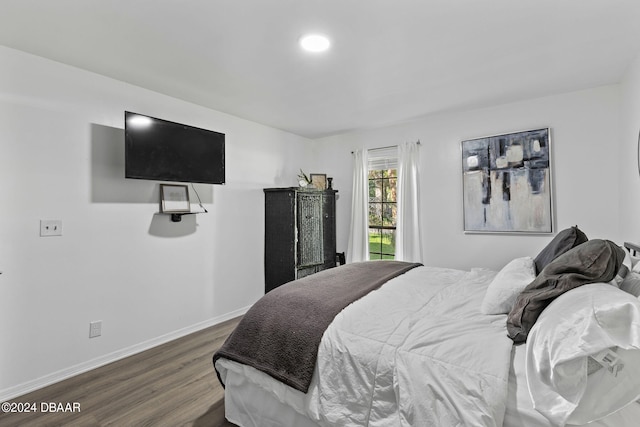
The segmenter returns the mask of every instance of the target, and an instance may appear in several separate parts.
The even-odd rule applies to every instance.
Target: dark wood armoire
[[[294,188],[272,188],[264,189],[265,197],[265,293],[287,282],[336,266],[336,190],[310,190],[292,187]]]

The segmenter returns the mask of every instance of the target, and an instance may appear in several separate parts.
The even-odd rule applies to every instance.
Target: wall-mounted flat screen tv
[[[216,184],[225,184],[225,134],[156,118],[136,113],[125,111],[125,178]]]

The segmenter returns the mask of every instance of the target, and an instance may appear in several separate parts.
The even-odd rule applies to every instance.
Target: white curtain
[[[410,262],[422,262],[421,236],[419,206],[419,173],[418,169],[419,161],[418,142],[398,144],[398,168],[397,191],[397,215],[395,259]]]
[[[355,150],[353,156],[354,162],[353,175],[352,198],[351,225],[347,253],[347,263],[356,262],[369,260],[368,235],[368,155],[367,150]]]

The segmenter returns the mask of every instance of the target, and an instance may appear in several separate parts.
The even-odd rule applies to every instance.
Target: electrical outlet
[[[40,220],[40,236],[43,237],[58,236],[62,236],[62,220]]]
[[[94,322],[90,322],[90,325],[89,338],[93,338],[96,337],[101,336],[101,331],[102,321],[92,321]]]

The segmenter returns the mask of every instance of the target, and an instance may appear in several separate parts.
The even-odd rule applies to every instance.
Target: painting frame
[[[160,184],[160,196],[161,202],[160,207],[162,213],[167,213],[171,214],[178,213],[190,213],[191,211],[188,187],[187,185],[177,184]]]
[[[546,127],[463,140],[460,144],[462,167],[463,204],[463,228],[465,233],[524,234],[551,234],[554,230],[554,217],[551,152],[551,129]]]
[[[310,175],[311,185],[315,187],[316,189],[321,190],[325,190],[327,187],[327,175],[325,174],[321,174],[313,173],[311,174]]]

